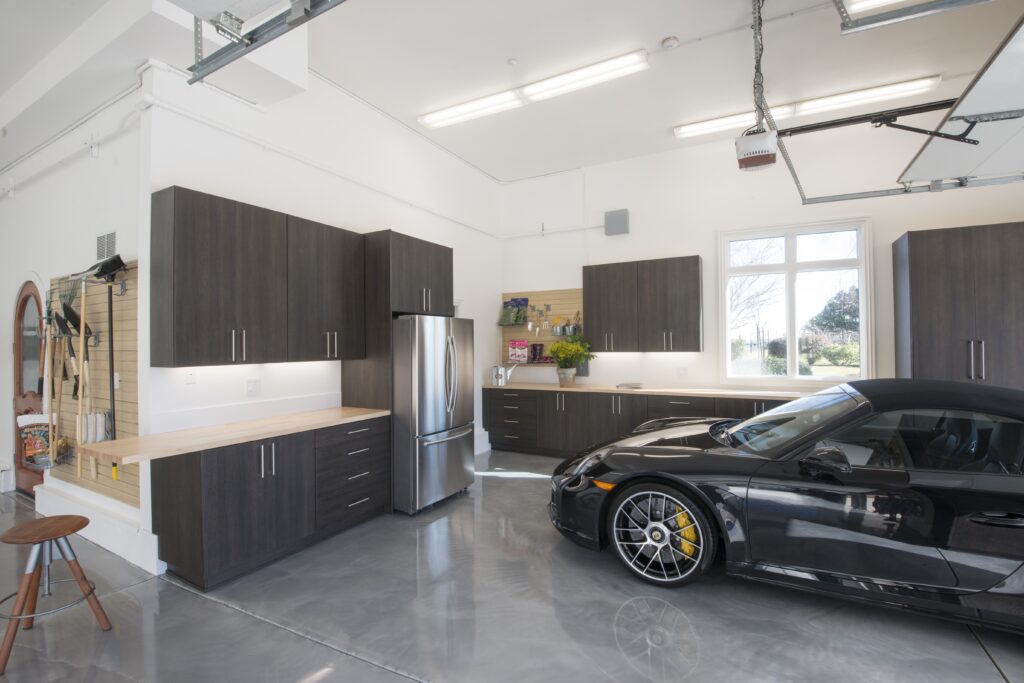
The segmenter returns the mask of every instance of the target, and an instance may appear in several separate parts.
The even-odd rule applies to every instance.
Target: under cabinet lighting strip
[[[646,50],[639,50],[500,93],[480,98],[420,116],[418,120],[423,125],[430,128],[439,128],[520,107],[527,103],[538,102],[645,70],[649,67]]]

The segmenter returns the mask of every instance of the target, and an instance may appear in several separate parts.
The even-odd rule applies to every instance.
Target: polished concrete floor
[[[168,577],[154,578],[80,538],[74,545],[115,626],[113,632],[101,633],[84,605],[40,620],[32,631],[20,633],[6,674],[10,681],[197,681],[238,682],[407,681],[724,681],[1024,681],[1024,638],[718,576],[686,589],[662,589],[634,581],[609,552],[595,553],[577,547],[551,529],[545,510],[552,459],[495,452],[478,459],[478,478],[469,493],[413,518],[397,515],[381,517],[203,596]],[[27,550],[1,546],[0,593],[14,591]],[[12,496],[0,496],[0,529],[33,517],[31,506]],[[53,601],[72,596],[73,585],[58,584]]]

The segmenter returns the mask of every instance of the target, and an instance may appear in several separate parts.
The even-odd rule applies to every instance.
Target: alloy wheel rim
[[[668,582],[685,578],[699,566],[704,552],[704,537],[690,507],[676,496],[654,491],[641,491],[630,496],[621,502],[614,512],[613,539],[618,553],[633,571],[653,581]]]

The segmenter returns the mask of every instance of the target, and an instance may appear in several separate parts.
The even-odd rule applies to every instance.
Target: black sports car
[[[789,403],[745,421],[683,418],[642,425],[631,436],[560,463],[552,479],[551,519],[556,529],[592,550],[611,545],[623,563],[640,578],[658,585],[681,585],[699,578],[720,555],[729,573],[1024,632],[1024,392],[969,384],[921,380],[869,380],[850,382]]]

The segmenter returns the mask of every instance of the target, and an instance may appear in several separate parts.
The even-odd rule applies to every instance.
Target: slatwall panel
[[[553,290],[503,293],[501,303],[514,298],[528,298],[530,306],[536,306],[543,311],[545,305],[551,304],[551,311],[546,313],[547,321],[552,324],[567,319],[571,324],[578,311],[582,322],[583,300],[583,289],[566,289],[564,290]],[[512,326],[501,326],[502,336],[500,355],[504,363],[508,363],[508,341],[515,339],[525,339],[530,343],[544,343],[544,355],[548,355],[548,349],[551,343],[566,338],[552,335],[550,327],[539,334],[529,330],[527,324]],[[528,308],[528,320],[537,320],[535,314]],[[554,366],[553,362],[544,365]]]
[[[127,271],[118,276],[118,280],[125,279],[128,288],[124,296],[113,296],[115,368],[120,381],[116,394],[117,434],[119,438],[138,436],[138,262],[130,262]],[[86,390],[87,397],[91,392],[92,412],[104,412],[109,410],[107,303],[106,285],[90,281],[87,285],[85,312],[86,322],[93,331],[100,333],[100,344],[89,349],[89,377],[91,381]],[[69,464],[53,467],[50,475],[134,506],[139,507],[139,485],[138,464],[119,467],[117,482],[111,478],[110,466],[97,463],[97,477],[93,479],[89,458],[84,458],[80,467],[75,455]],[[69,379],[63,382],[59,433],[75,443],[78,402],[72,399],[73,378],[69,367]],[[55,311],[60,311],[58,280],[52,280],[50,294]],[[81,294],[72,306],[81,313]],[[81,362],[77,336],[72,339]],[[115,283],[114,293],[119,292],[119,285]]]

